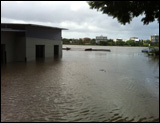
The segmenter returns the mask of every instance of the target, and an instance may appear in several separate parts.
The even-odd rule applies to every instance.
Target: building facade
[[[1,24],[1,54],[2,58],[1,59],[1,63],[4,63],[16,61],[23,61],[28,62],[26,61],[31,61],[35,60],[39,58],[44,58],[57,56],[60,57],[62,56],[62,44],[61,31],[64,29],[62,28],[51,27],[38,25],[28,24],[11,24],[3,23],[5,24]]]
[[[155,43],[159,43],[159,35],[153,35],[149,37],[151,39],[149,40]]]
[[[140,41],[138,37],[130,37],[130,40],[136,41]]]
[[[83,39],[85,44],[89,44],[91,40],[90,38],[86,37],[84,38]]]
[[[112,40],[116,42],[119,41],[123,41],[123,39],[122,38],[119,38]]]
[[[101,41],[107,41],[107,39],[108,41],[107,36],[96,36],[96,43],[99,43]]]

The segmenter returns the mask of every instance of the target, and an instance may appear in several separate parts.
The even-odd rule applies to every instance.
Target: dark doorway
[[[59,45],[54,45],[54,57],[58,57],[59,55]]]
[[[6,62],[6,48],[5,44],[1,44],[1,64],[5,64]]]
[[[45,56],[45,45],[36,45],[36,58],[44,58]]]

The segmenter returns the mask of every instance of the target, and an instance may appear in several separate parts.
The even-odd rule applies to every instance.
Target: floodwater
[[[149,57],[145,54],[141,53],[142,47],[107,47],[93,46],[91,48],[111,49],[111,52],[99,51],[82,51],[86,48],[90,48],[91,46],[62,46],[73,48],[69,51],[63,51],[63,57],[59,59],[49,59],[25,63],[21,62],[13,63],[9,63],[5,66],[1,66],[1,121],[20,122],[43,122],[47,121],[58,122],[77,122],[81,121],[92,122],[119,122],[117,121],[126,122],[158,122],[159,120],[159,58]]]

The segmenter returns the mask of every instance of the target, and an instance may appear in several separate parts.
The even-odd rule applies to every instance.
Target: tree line
[[[119,40],[115,42],[115,41],[112,40],[114,39],[110,39],[107,41],[101,41],[97,43],[96,44],[96,40],[95,39],[91,39],[86,41],[86,40],[79,38],[81,39],[70,39],[64,38],[62,39],[63,43],[63,44],[78,45],[93,45],[108,46],[141,46],[148,47],[149,43],[151,46],[158,46],[159,48],[159,43],[155,43],[150,41],[151,40],[145,40],[147,41],[142,40],[138,41],[130,40],[127,41]]]

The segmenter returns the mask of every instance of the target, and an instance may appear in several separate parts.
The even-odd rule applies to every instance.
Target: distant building
[[[96,43],[99,43],[101,41],[107,41],[107,39],[108,41],[107,36],[96,36]]]
[[[91,39],[87,37],[86,37],[84,38],[83,39],[85,43],[90,43]]]
[[[159,41],[159,35],[155,35],[157,34],[150,36],[150,41],[155,42],[153,43],[158,43]]]
[[[126,42],[130,40],[131,39],[125,39],[124,42]]]
[[[139,37],[131,37],[130,40],[137,41],[141,41],[137,38]]]
[[[118,38],[113,40],[116,42],[119,41],[123,41],[123,39],[122,38]]]

